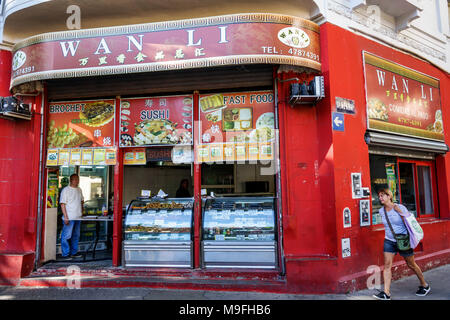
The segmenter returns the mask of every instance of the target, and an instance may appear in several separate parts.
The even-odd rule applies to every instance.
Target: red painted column
[[[200,262],[201,227],[202,200],[201,195],[201,164],[196,161],[197,150],[199,138],[198,135],[199,130],[198,126],[200,125],[199,118],[199,92],[195,91],[193,96],[194,114],[193,138],[194,144],[194,200],[194,267],[196,269],[201,267]]]
[[[35,97],[23,97],[23,101],[31,104],[31,108],[33,115],[31,122],[31,129],[33,132],[33,138],[34,142],[32,150],[31,182],[30,187],[31,191],[30,206],[27,219],[27,227],[24,242],[26,243],[25,247],[30,251],[37,251],[36,245],[38,245],[42,248],[40,257],[35,258],[38,262],[43,257],[44,247],[45,214],[46,204],[45,198],[46,196],[45,170],[46,142],[46,125],[45,121],[46,107],[43,108],[45,96],[45,89],[44,92],[39,94]],[[40,232],[40,243],[36,244],[36,237],[38,236],[36,232]],[[42,222],[40,230],[37,230],[38,220],[40,218]],[[41,130],[43,134],[41,146]],[[41,193],[39,197],[39,189]]]
[[[277,106],[278,116],[279,154],[279,169],[281,194],[278,195],[278,201],[281,201],[282,215],[279,222],[284,230],[280,230],[283,234],[283,240],[279,237],[278,241],[283,241],[282,245],[283,247],[283,257],[279,252],[279,259],[285,259],[286,252],[286,236],[284,231],[288,222],[288,216],[290,211],[289,202],[289,194],[287,191],[287,168],[286,164],[287,160],[286,139],[285,129],[286,123],[286,100],[288,98],[284,89],[283,80],[284,78],[283,73],[280,77],[276,72],[273,77],[276,79],[277,100],[278,104]]]
[[[113,215],[113,242],[112,263],[115,267],[121,265],[122,243],[122,223],[123,215],[122,211],[123,191],[123,149],[119,148],[120,140],[120,98],[116,96],[116,114],[115,118],[116,124],[115,141],[115,145],[117,149],[117,161],[114,167],[114,184],[113,188],[114,192]]]
[[[12,53],[9,51],[4,50],[0,50],[0,96],[4,97],[5,96],[9,96],[10,94],[9,88],[10,84],[11,71],[12,59]]]

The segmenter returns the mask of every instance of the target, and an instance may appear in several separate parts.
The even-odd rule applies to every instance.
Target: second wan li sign
[[[368,128],[373,130],[382,131],[398,134],[442,141],[444,140],[444,132],[440,99],[439,80],[371,54],[364,52],[364,59],[368,121]]]

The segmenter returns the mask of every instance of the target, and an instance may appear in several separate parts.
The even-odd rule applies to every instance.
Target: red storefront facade
[[[200,231],[201,206],[194,206],[195,242],[193,268],[184,270],[181,275],[187,280],[171,286],[198,288],[194,278],[237,277],[264,279],[258,284],[229,284],[224,287],[212,284],[209,288],[310,293],[344,292],[365,287],[367,278],[372,274],[367,272],[369,266],[383,266],[382,243],[385,234],[382,225],[373,223],[371,209],[369,226],[360,226],[360,199],[352,196],[352,173],[361,173],[361,184],[373,193],[369,145],[365,139],[368,118],[363,51],[416,71],[438,80],[444,132],[444,143],[448,144],[449,117],[445,108],[449,100],[450,85],[448,74],[429,63],[326,22],[320,26],[320,57],[321,71],[301,70],[287,60],[265,62],[272,65],[272,84],[278,121],[279,137],[279,170],[277,223],[278,233],[277,267],[273,270],[249,269],[202,269],[200,253]],[[49,100],[47,96],[48,86],[44,84],[43,94],[22,97],[33,104],[33,116],[31,121],[25,121],[0,119],[5,152],[2,168],[3,200],[0,230],[0,262],[2,266],[1,277],[4,283],[27,285],[26,278],[39,263],[36,252],[42,254],[43,238],[44,192],[46,184],[45,171],[46,149],[41,142],[41,129],[46,133]],[[424,161],[430,164],[432,169],[433,193],[435,197],[433,214],[418,218],[426,236],[416,251],[417,262],[425,270],[448,263],[450,258],[450,208],[449,203],[450,161],[445,152],[413,152],[406,146],[395,147],[405,151],[392,155],[397,161],[412,162],[417,166]],[[325,98],[315,104],[293,105],[289,103],[292,83],[310,79],[315,75],[324,75]],[[114,168],[114,221],[122,221],[122,200],[124,184],[123,162],[125,149],[119,147],[120,112],[116,107],[116,132],[117,162]],[[115,223],[113,229],[113,250],[112,263],[118,274],[125,273],[131,277],[144,274],[150,277],[169,271],[156,269],[135,271],[121,268],[123,232],[121,223]],[[336,96],[354,101],[354,113],[343,115],[344,132],[332,128],[336,109]],[[10,76],[11,54],[2,50],[2,95],[9,96]],[[193,165],[194,198],[199,203],[201,195],[201,165]],[[404,276],[407,266],[397,257],[398,269],[394,277]],[[343,211],[346,207],[351,211],[350,227],[343,226]],[[198,106],[202,88],[192,94],[194,106]],[[94,98],[95,92],[84,95],[71,98]],[[343,238],[350,251],[343,255]],[[198,117],[199,108],[194,108],[194,118]],[[230,85],[228,92],[239,89]],[[116,98],[116,106],[120,105],[120,98]],[[267,89],[267,85],[260,85],[260,89]],[[136,285],[146,285],[136,280]],[[65,285],[56,281],[53,285]],[[151,96],[159,95],[150,91]]]

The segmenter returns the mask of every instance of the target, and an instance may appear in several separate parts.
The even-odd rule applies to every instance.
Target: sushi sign
[[[156,97],[122,99],[120,103],[120,146],[125,147],[154,145],[192,145],[193,113],[193,99],[191,95]]]
[[[363,52],[365,72],[367,109],[368,119],[368,128],[373,130],[382,131],[398,134],[443,141],[444,135],[440,97],[439,80],[371,54]]]

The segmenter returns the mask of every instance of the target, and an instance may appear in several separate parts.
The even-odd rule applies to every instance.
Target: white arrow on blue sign
[[[344,113],[332,112],[332,126],[333,130],[338,131],[344,131]]]

